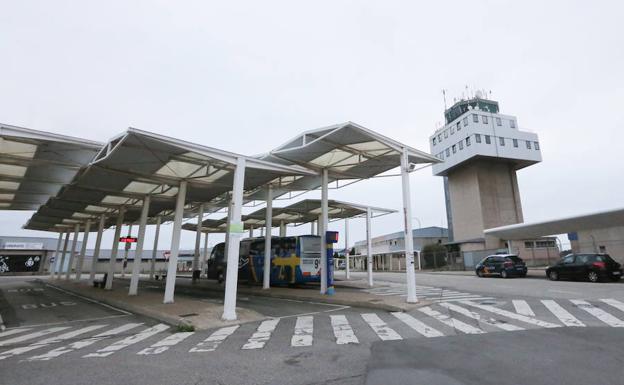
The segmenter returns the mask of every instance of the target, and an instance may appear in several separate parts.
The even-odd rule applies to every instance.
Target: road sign
[[[126,243],[136,243],[138,239],[137,237],[125,236],[127,237],[121,237],[119,238],[119,242]]]

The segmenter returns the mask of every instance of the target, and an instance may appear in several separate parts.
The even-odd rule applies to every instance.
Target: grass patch
[[[176,328],[176,332],[191,332],[195,331],[195,327],[191,324],[183,323],[179,323]]]

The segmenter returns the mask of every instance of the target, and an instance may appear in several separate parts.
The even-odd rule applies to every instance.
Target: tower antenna
[[[447,107],[446,98],[446,90],[444,89],[442,89],[443,96],[444,102],[444,109],[446,112]]]

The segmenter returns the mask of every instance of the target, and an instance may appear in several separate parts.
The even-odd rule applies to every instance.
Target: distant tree
[[[349,255],[354,255],[356,254],[355,249],[356,248],[352,247],[349,253]]]
[[[447,248],[439,243],[433,243],[424,246],[421,251],[422,256],[425,262],[425,267],[430,268],[441,267],[446,265]]]

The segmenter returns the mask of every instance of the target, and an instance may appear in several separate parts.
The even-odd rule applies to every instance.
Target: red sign
[[[119,238],[119,242],[126,243],[136,243],[138,239],[137,237],[133,237],[127,236],[125,237],[121,237]]]

